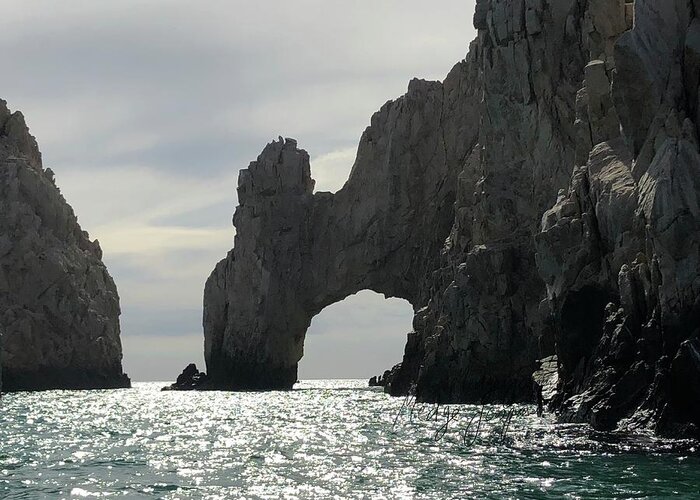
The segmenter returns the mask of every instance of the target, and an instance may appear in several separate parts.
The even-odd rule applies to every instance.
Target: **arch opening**
[[[384,371],[401,361],[407,333],[412,330],[413,309],[408,301],[397,298],[386,298],[381,294],[368,290],[363,290],[323,308],[321,312],[314,316],[305,337],[302,358],[299,363],[298,380],[331,379],[367,379]]]

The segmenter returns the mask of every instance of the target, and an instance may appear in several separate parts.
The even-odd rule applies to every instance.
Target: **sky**
[[[205,279],[233,244],[232,214],[237,203],[235,187],[238,171],[254,160],[266,144],[279,136],[294,137],[309,152],[317,191],[335,191],[342,186],[352,166],[359,138],[371,116],[384,103],[403,94],[411,77],[439,80],[464,56],[475,33],[471,21],[475,0],[441,0],[438,8],[420,0],[298,0],[292,1],[192,0],[3,0],[0,21],[0,51],[2,58],[0,95],[12,110],[22,110],[43,154],[44,166],[53,168],[60,189],[74,209],[83,228],[101,242],[105,262],[118,287],[122,309],[121,323],[125,370],[136,381],[173,379],[189,361],[203,368],[202,296]],[[311,323],[300,368],[301,378],[367,378],[401,361],[406,334],[411,328],[412,310],[407,302],[365,291],[324,309]]]

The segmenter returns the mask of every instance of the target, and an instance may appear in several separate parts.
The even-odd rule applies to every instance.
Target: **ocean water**
[[[555,424],[550,417],[538,418],[531,406],[414,406],[411,401],[389,397],[360,380],[304,381],[291,392],[247,393],[207,393],[159,392],[162,383],[136,383],[134,389],[84,392],[60,391],[4,395],[0,404],[0,499],[78,498],[273,498],[379,498],[459,499],[474,498],[700,498],[700,457],[693,443],[653,441],[650,437],[631,441],[593,434],[584,426]]]

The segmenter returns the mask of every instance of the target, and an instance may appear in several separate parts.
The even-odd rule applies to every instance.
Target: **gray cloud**
[[[412,309],[409,303],[400,299],[384,299],[383,296],[370,291],[363,291],[325,309],[314,318],[305,340],[305,352],[299,367],[299,378],[317,378],[321,377],[354,378],[358,377],[367,378],[380,373],[401,361],[406,333],[410,331],[412,320]]]
[[[89,2],[74,0],[5,0],[0,18],[0,48],[3,54],[3,96],[12,108],[22,110],[68,201],[73,205],[84,228],[99,239],[122,298],[125,364],[136,380],[172,378],[189,358],[201,360],[201,290],[210,270],[230,247],[237,172],[255,158],[265,144],[279,135],[294,137],[310,152],[318,190],[337,191],[349,174],[358,140],[372,113],[388,100],[403,94],[411,77],[441,79],[464,54],[474,34],[470,24],[474,1],[444,0],[438,8],[417,0],[354,1],[311,0],[251,2],[243,1],[128,0]],[[357,320],[357,307],[336,306],[314,320],[301,374],[310,377],[367,375],[398,360],[411,315],[409,306],[395,308],[378,296],[360,297],[363,323],[349,329]],[[362,349],[362,342],[371,338],[375,347]]]

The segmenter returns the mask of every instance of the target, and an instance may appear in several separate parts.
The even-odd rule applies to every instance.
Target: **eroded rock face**
[[[698,152],[698,23],[691,2],[661,2],[636,0],[633,30],[625,30],[622,15],[617,11],[593,17],[593,28],[608,37],[589,66],[582,91],[587,105],[580,106],[579,120],[590,133],[590,150],[575,169],[569,188],[543,218],[541,234],[537,236],[539,269],[547,285],[547,302],[555,328],[560,375],[560,393],[555,405],[567,419],[588,421],[602,429],[647,426],[659,432],[687,435],[697,433],[700,417],[696,387],[700,381],[700,368],[697,364],[698,321],[700,312],[700,156]]]
[[[3,390],[7,391],[61,388],[94,388],[127,387],[130,383],[121,366],[122,353],[119,332],[119,300],[115,285],[101,260],[102,254],[98,241],[91,241],[81,229],[73,212],[56,187],[53,172],[42,167],[41,157],[35,139],[30,135],[21,112],[10,113],[4,101],[0,101],[0,328],[3,332],[2,359]]]
[[[349,181],[336,195],[313,193],[309,173],[286,174],[300,169],[286,144],[270,145],[239,179],[239,207],[234,218],[237,232],[234,250],[214,271],[205,289],[205,339],[209,373],[238,387],[289,387],[296,379],[296,362],[301,358],[304,334],[314,313],[352,293],[366,288],[408,300],[417,312],[403,362],[392,379],[391,392],[401,394],[415,386],[420,399],[441,401],[530,399],[538,344],[535,323],[544,285],[536,270],[533,236],[539,229],[540,215],[567,183],[574,156],[574,107],[585,60],[580,44],[580,10],[574,1],[567,8],[534,1],[521,4],[495,0],[480,3],[474,22],[483,29],[465,61],[454,68],[443,84],[413,81],[406,96],[380,109],[364,134]],[[296,187],[291,191],[281,179],[292,174]],[[284,382],[273,385],[267,377]]]
[[[541,215],[557,196],[558,189],[566,187],[575,157],[575,108],[586,59],[583,28],[585,11],[577,1],[517,1],[493,0],[480,4],[487,10],[482,23],[475,23],[480,32],[471,50],[479,73],[482,97],[478,110],[479,141],[459,175],[453,226],[440,257],[435,256],[436,270],[431,277],[431,295],[413,320],[417,338],[409,340],[398,380],[392,381],[392,393],[399,394],[415,383],[418,398],[437,402],[471,401],[477,402],[530,400],[533,396],[531,377],[541,350],[551,349],[551,340],[540,320],[539,305],[545,288],[536,268],[533,236],[538,232]]]
[[[409,334],[403,361],[384,382],[393,395],[413,391],[423,401],[512,401],[533,399],[532,378],[538,359],[547,358],[547,398],[566,420],[587,420],[600,429],[647,424],[662,432],[692,434],[700,422],[696,395],[677,389],[680,380],[699,383],[697,347],[700,281],[700,160],[697,125],[700,115],[700,25],[693,2],[640,0],[479,0],[474,20],[479,33],[466,58],[443,83],[413,82],[407,95],[381,109],[364,135],[348,184],[335,195],[313,192],[306,154],[289,141],[275,142],[240,176],[235,248],[210,276],[205,295],[205,329],[208,364],[222,384],[231,387],[289,387],[295,378],[307,326],[319,309],[363,288],[405,298],[415,307],[414,331]]]
[[[337,193],[313,193],[308,154],[289,138],[270,143],[255,162],[240,173],[238,187],[239,206],[233,218],[236,231],[234,250],[218,265],[207,282],[204,301],[205,355],[209,377],[221,386],[238,389],[290,388],[297,378],[297,363],[303,354],[303,339],[313,316],[329,305],[366,288],[406,300],[418,308],[430,294],[425,285],[451,227],[456,179],[477,139],[477,76],[469,60],[456,65],[443,83],[412,80],[407,95],[386,105],[372,117],[371,124],[363,134],[351,175],[344,187]]]

